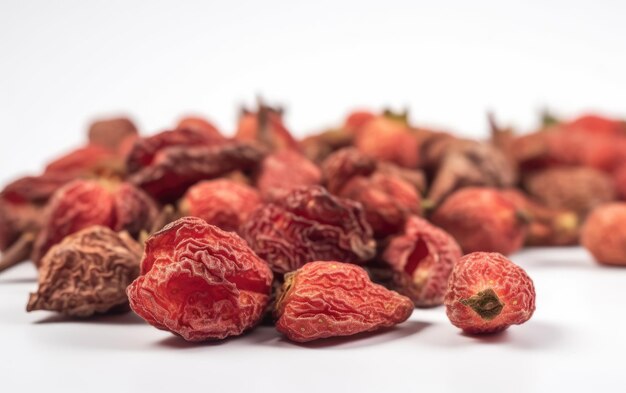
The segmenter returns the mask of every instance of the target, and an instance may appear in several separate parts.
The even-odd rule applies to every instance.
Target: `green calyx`
[[[474,310],[483,319],[489,321],[497,317],[501,312],[504,307],[504,303],[502,303],[495,292],[491,288],[486,290],[482,291],[467,299],[460,299],[461,304],[468,306]]]

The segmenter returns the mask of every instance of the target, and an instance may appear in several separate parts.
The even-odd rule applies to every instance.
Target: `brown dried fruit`
[[[260,257],[266,260],[274,272],[281,273],[292,271],[311,261],[336,260],[358,263],[365,262],[375,255],[375,243],[370,226],[366,222],[361,205],[349,200],[332,196],[324,187],[314,186],[296,189],[280,200],[260,207],[253,211],[241,229],[242,235]]]
[[[63,173],[45,173],[38,176],[28,176],[20,178],[8,184],[0,194],[0,198],[15,203],[30,203],[36,205],[44,205],[59,188],[76,178],[74,176]]]
[[[251,171],[257,167],[266,153],[257,146],[241,142],[230,142],[211,146],[190,147],[182,146],[169,147],[158,152],[148,165],[138,170],[128,177],[128,181],[140,187],[157,199],[164,202],[174,201],[181,197],[190,186],[202,180],[207,180],[222,176],[233,171]]]
[[[253,188],[228,179],[218,179],[198,183],[190,188],[185,195],[181,203],[181,211],[184,216],[192,216],[201,218],[208,223],[226,231],[238,231],[240,226],[247,218],[251,212],[261,204],[260,194]]]
[[[31,294],[26,311],[43,310],[56,311],[70,316],[87,317],[97,313],[103,313],[123,307],[128,303],[126,288],[139,274],[139,263],[142,251],[141,247],[125,233],[117,234],[108,228],[100,226],[92,226],[67,237],[60,243],[51,248],[43,259],[39,274],[39,286],[37,292]]]
[[[104,147],[112,151],[117,151],[125,140],[128,138],[136,137],[138,133],[136,126],[130,119],[123,117],[115,118],[97,120],[90,125],[88,133],[90,143]]]
[[[530,176],[525,182],[525,187],[531,196],[550,208],[574,211],[582,217],[597,205],[614,200],[616,195],[612,179],[607,174],[591,168],[579,167],[558,167],[544,170]]]
[[[443,199],[459,188],[471,186],[500,187],[509,187],[514,186],[517,180],[517,171],[500,150],[487,143],[475,142],[451,144],[440,165],[428,194],[428,199],[433,205],[437,205]]]
[[[337,150],[351,146],[353,142],[354,134],[342,129],[324,131],[319,134],[310,136],[303,139],[300,143],[302,149],[305,156],[315,163],[320,163],[326,159],[331,154]]]
[[[260,170],[256,184],[263,199],[267,201],[271,201],[281,198],[297,187],[318,185],[321,181],[321,171],[314,163],[298,152],[288,149],[284,149],[266,156],[261,163]]]

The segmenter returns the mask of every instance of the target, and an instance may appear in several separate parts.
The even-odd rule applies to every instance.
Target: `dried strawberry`
[[[602,205],[594,209],[587,218],[583,226],[581,233],[581,244],[592,254],[596,261],[603,264],[626,266],[626,228],[624,224],[626,221],[626,203],[619,202]]]
[[[39,273],[39,286],[37,292],[31,294],[26,311],[43,310],[56,311],[71,316],[84,317],[119,309],[127,305],[126,287],[139,275],[139,263],[141,256],[141,246],[125,233],[117,234],[108,228],[100,226],[92,226],[66,237],[62,242],[52,247],[43,259]]]
[[[199,218],[185,217],[174,222],[152,236],[146,241],[144,257],[141,263],[141,275],[127,289],[131,307],[138,315],[157,328],[170,331],[189,341],[220,339],[241,334],[259,322],[269,300],[272,282],[272,273],[266,263],[257,256],[241,238],[234,233],[223,231]]]
[[[141,230],[150,228],[157,214],[156,204],[142,191],[127,183],[112,183],[83,180],[78,180],[68,184],[56,192],[47,207],[42,227],[36,242],[33,255],[33,259],[37,264],[45,254],[53,245],[58,243],[66,236],[93,225],[99,225],[108,227],[116,231],[129,230],[133,236],[137,236]]]
[[[443,230],[432,225],[425,220],[416,216],[411,216],[406,224],[404,233],[391,239],[382,256],[383,260],[390,265],[395,272],[400,273],[395,275],[396,287],[401,294],[409,297],[417,307],[429,307],[441,305],[446,291],[448,279],[455,264],[462,254],[460,247],[454,239]]]
[[[269,155],[262,160],[260,167],[260,172],[257,179],[257,186],[263,199],[269,201],[275,200],[284,196],[297,187],[318,185],[321,181],[321,173],[319,167],[295,150],[285,149]]]
[[[537,172],[525,180],[525,187],[530,195],[550,208],[574,211],[581,216],[585,215],[596,206],[606,202],[610,202],[616,198],[616,194],[613,182],[609,175],[595,169],[583,167],[556,167]]]
[[[280,200],[261,206],[251,213],[241,229],[242,236],[246,239],[256,253],[268,262],[275,273],[284,273],[295,270],[308,262],[316,260],[339,260],[347,262],[361,263],[372,258],[375,253],[375,244],[370,227],[366,222],[361,205],[355,202],[333,196],[321,186],[297,188]]]
[[[393,326],[407,320],[413,311],[413,305],[410,299],[371,282],[365,270],[357,266],[334,261],[332,262],[311,262],[294,272],[287,274],[281,293],[276,303],[275,314],[277,318],[276,327],[278,331],[286,335],[291,341],[306,342],[318,339],[339,336],[347,336]]]
[[[471,334],[478,334],[499,332],[515,324],[522,324],[530,319],[535,310],[535,289],[532,281],[525,271],[502,255],[497,253],[476,252],[464,256],[457,263],[453,270],[445,297],[446,313],[452,324]]]
[[[437,208],[432,217],[432,222],[445,230],[455,238],[465,253],[479,251],[498,252],[507,255],[521,248],[524,243],[527,229],[527,219],[517,207],[501,194],[499,190],[495,189],[475,187],[468,187],[457,191],[450,196]]]
[[[217,179],[198,183],[191,187],[184,196],[181,205],[182,215],[200,217],[208,223],[226,231],[238,231],[240,226],[247,218],[251,212],[261,204],[260,194],[252,187],[227,179]]]

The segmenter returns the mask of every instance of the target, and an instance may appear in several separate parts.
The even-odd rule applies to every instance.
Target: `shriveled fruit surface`
[[[503,196],[499,190],[490,188],[470,187],[458,190],[446,199],[437,209],[431,218],[434,224],[444,229],[454,237],[466,253],[478,251],[497,252],[507,255],[521,248],[524,243],[527,230],[527,220],[512,202]]]
[[[589,250],[595,259],[599,262],[605,264],[626,266],[626,203],[620,202],[602,205],[594,209],[588,217],[583,226],[581,234],[581,241],[583,246]]]
[[[168,225],[147,240],[141,266],[141,275],[127,289],[131,307],[138,315],[157,328],[170,331],[189,341],[213,340],[239,335],[259,322],[269,301],[273,275],[266,262],[259,258],[239,236],[231,232],[226,232],[195,217],[184,217]]]
[[[39,273],[38,288],[36,292],[31,294],[26,311],[43,310],[56,311],[70,316],[87,317],[97,313],[104,313],[127,305],[126,287],[139,275],[139,264],[142,250],[140,245],[125,233],[117,233],[106,227],[100,226],[91,226],[67,237],[60,243],[52,247],[43,258]]]
[[[208,223],[227,231],[238,231],[240,226],[244,222],[251,212],[261,204],[261,198],[256,189],[244,184],[228,179],[217,179],[198,183],[190,188],[182,199],[181,208],[183,215],[193,216],[201,218]]]
[[[372,230],[367,222],[361,205],[353,201],[333,196],[321,186],[315,186],[295,189],[285,197],[273,203],[262,205],[251,213],[241,230],[242,235],[258,255],[269,263],[275,273],[284,273],[295,270],[308,262],[319,260],[338,260],[346,262],[361,263],[374,257],[376,244],[372,237]]]
[[[535,310],[535,289],[532,281],[523,269],[516,265],[501,254],[497,253],[476,252],[464,256],[459,260],[453,270],[445,297],[446,313],[452,324],[468,333],[481,334],[501,331],[512,325],[521,324],[530,319]]]
[[[287,275],[280,296],[277,300],[275,312],[277,318],[276,329],[293,341],[305,342],[328,337],[346,336],[392,326],[405,321],[413,312],[413,305],[410,299],[371,282],[365,270],[357,266],[334,261],[330,262],[310,262],[298,270]]]
[[[442,305],[449,277],[455,264],[462,255],[460,247],[456,241],[445,231],[416,216],[411,216],[405,226],[404,233],[393,238],[385,250],[382,258],[396,273],[395,278],[397,290],[411,299],[417,307],[429,307]]]
[[[284,196],[294,189],[303,186],[310,186],[320,184],[321,180],[321,171],[316,165],[303,155],[297,151],[290,149],[285,149],[269,155],[263,159],[260,165],[259,173],[256,184],[263,199],[269,201],[275,200]]]

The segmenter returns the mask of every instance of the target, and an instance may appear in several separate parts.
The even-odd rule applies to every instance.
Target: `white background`
[[[227,134],[233,130],[239,104],[252,103],[257,93],[288,108],[288,123],[298,136],[337,124],[352,107],[410,109],[415,123],[443,127],[467,136],[486,137],[485,111],[493,109],[501,120],[527,132],[537,124],[537,111],[546,107],[564,116],[590,110],[626,117],[626,7],[621,1],[430,1],[340,2],[251,1],[245,2],[1,1],[0,6],[0,182],[40,170],[47,160],[82,143],[86,126],[92,117],[123,113],[130,114],[147,134],[167,128],[182,114],[200,112],[216,122]],[[409,323],[385,334],[306,347],[286,343],[270,328],[261,328],[244,337],[217,344],[191,346],[146,325],[131,315],[79,323],[55,319],[46,313],[25,314],[27,292],[34,289],[35,270],[27,264],[0,276],[0,391],[198,391],[378,391],[624,391],[623,352],[626,348],[624,307],[626,270],[597,267],[583,250],[530,250],[514,257],[536,281],[538,310],[530,322],[499,336],[480,340],[462,335],[448,323],[442,309],[417,310]]]

